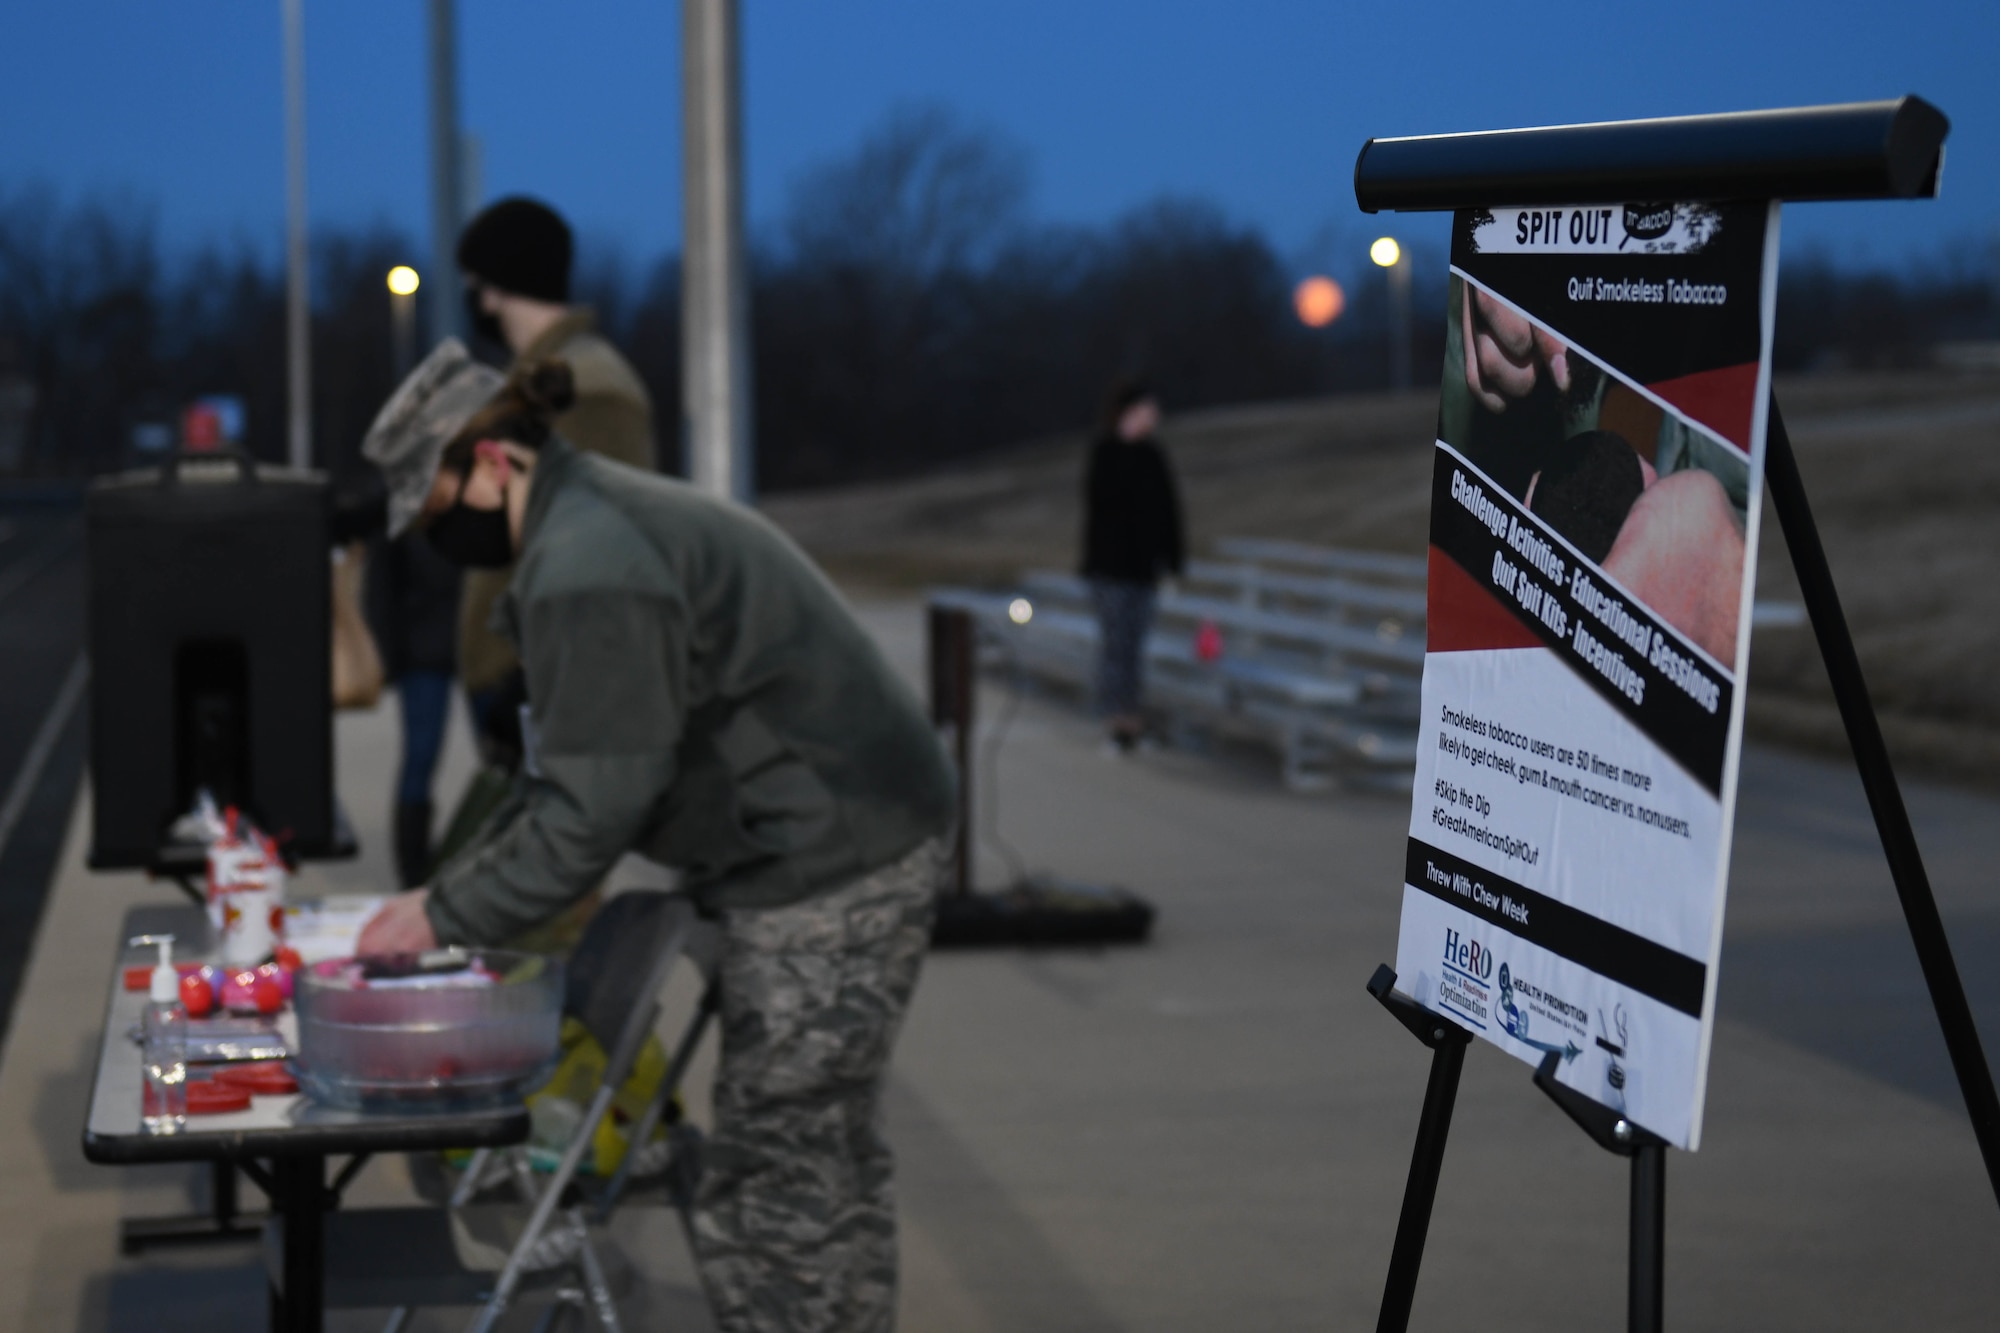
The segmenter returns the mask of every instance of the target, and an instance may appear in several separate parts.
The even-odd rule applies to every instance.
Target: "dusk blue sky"
[[[1925,94],[1953,119],[1943,199],[1930,203],[1796,206],[1783,220],[1787,253],[1815,244],[1844,262],[1888,263],[2000,242],[2000,7],[1992,0],[1840,0],[1632,5],[1342,4],[1327,0],[984,0],[748,0],[744,7],[746,153],[751,225],[768,229],[802,168],[849,149],[896,103],[938,101],[1020,143],[1033,161],[1036,217],[1097,224],[1164,192],[1205,197],[1270,236],[1295,269],[1351,267],[1370,236],[1386,231],[1440,244],[1437,218],[1365,219],[1352,205],[1351,165],[1365,137]],[[0,190],[46,181],[70,196],[109,191],[155,208],[170,245],[236,237],[276,255],[284,200],[278,0],[163,5],[154,0],[73,0],[11,8],[0,60]],[[461,0],[462,107],[466,127],[482,140],[486,196],[532,191],[565,209],[586,237],[642,260],[679,243],[678,3],[611,0],[565,5],[514,0]],[[427,230],[424,0],[307,0],[311,214],[317,226],[391,222],[421,239]]]

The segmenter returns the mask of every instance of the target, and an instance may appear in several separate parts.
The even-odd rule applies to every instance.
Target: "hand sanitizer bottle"
[[[148,1001],[143,1012],[141,1027],[145,1084],[142,1108],[142,1124],[149,1134],[173,1134],[184,1130],[187,1110],[186,1015],[179,998],[179,978],[171,959],[173,935],[137,936],[129,942],[135,946],[157,946],[160,958],[151,975]]]

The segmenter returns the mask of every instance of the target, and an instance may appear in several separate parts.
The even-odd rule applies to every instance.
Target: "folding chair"
[[[709,1025],[719,1013],[720,1001],[716,978],[723,943],[715,925],[697,919],[689,927],[681,954],[704,978],[704,988],[695,1011],[676,1046],[656,1091],[632,1124],[628,1148],[610,1179],[592,1188],[584,1178],[574,1182],[578,1192],[594,1195],[590,1211],[592,1223],[603,1224],[625,1194],[642,1179],[657,1178],[666,1186],[669,1199],[687,1225],[699,1173],[702,1136],[698,1128],[679,1119],[677,1097],[693,1057]],[[482,1192],[498,1183],[511,1182],[523,1201],[532,1202],[539,1192],[525,1147],[477,1149],[451,1193],[449,1206],[458,1209],[474,1202]],[[656,1146],[651,1138],[664,1119],[668,1125],[668,1139]],[[577,1015],[577,1006],[566,1001],[566,1011]]]
[[[577,1169],[658,1019],[661,992],[695,925],[693,908],[685,897],[656,891],[629,891],[608,898],[570,960],[565,1007],[609,1052],[605,1075],[551,1176],[537,1183],[523,1153],[508,1149],[503,1159],[523,1198],[520,1206],[469,1203],[489,1173],[496,1154],[478,1153],[447,1207],[363,1209],[328,1214],[325,1286],[327,1308],[392,1308],[385,1333],[400,1331],[412,1308],[434,1305],[480,1305],[471,1329],[489,1333],[519,1295],[531,1289],[554,1291],[544,1328],[566,1307],[587,1310],[607,1333],[622,1333],[622,1324],[589,1233],[589,1223],[607,1221],[622,1189],[633,1151],[592,1209],[576,1200]],[[713,1006],[707,995],[631,1142],[645,1144],[683,1074]]]

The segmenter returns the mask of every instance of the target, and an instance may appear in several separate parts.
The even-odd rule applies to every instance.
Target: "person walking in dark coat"
[[[1142,710],[1144,645],[1153,620],[1160,578],[1181,575],[1184,557],[1183,525],[1175,480],[1167,456],[1155,438],[1161,411],[1149,387],[1140,381],[1120,381],[1107,397],[1089,458],[1085,488],[1082,574],[1089,580],[1100,627],[1100,651],[1096,684],[1097,706],[1106,719],[1113,752],[1129,752],[1145,731]]]

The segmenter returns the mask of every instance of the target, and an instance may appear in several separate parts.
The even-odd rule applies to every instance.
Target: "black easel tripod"
[[[1369,140],[1354,168],[1357,202],[1364,211],[1422,211],[1546,204],[1620,204],[1630,201],[1857,200],[1935,197],[1949,122],[1935,107],[1913,96],[1894,101],[1458,135]],[[1783,421],[1773,398],[1767,436],[1766,480],[1996,1199],[2000,1201],[2000,1103],[1854,649]],[[1469,1033],[1394,990],[1395,973],[1383,965],[1367,989],[1434,1054],[1377,1331],[1399,1333],[1407,1327]],[[1535,1074],[1535,1083],[1603,1147],[1632,1161],[1632,1188],[1628,1328],[1655,1332],[1663,1326],[1665,1142],[1556,1081],[1553,1054]]]

